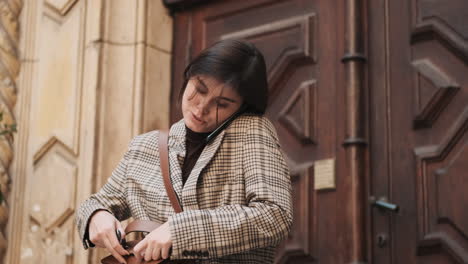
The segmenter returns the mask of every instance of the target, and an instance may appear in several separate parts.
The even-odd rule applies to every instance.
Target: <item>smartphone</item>
[[[245,112],[247,108],[247,105],[243,104],[239,109],[228,118],[212,132],[207,136],[205,140],[206,144],[207,144],[214,138],[224,129],[236,118]]]

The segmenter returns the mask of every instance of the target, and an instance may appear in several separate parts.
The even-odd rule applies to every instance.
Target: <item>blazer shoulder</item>
[[[275,128],[271,121],[267,117],[258,115],[248,114],[244,114],[233,121],[229,129],[229,130],[247,134],[270,134],[273,138],[277,139],[277,133]]]
[[[159,132],[158,130],[154,130],[149,132],[135,136],[131,141],[129,145],[129,150],[143,150],[148,149],[155,150],[157,149]]]

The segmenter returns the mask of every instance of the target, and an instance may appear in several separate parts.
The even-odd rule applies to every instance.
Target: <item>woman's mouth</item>
[[[198,122],[199,123],[204,123],[204,121],[199,118],[198,118],[192,113],[191,113],[194,120]]]

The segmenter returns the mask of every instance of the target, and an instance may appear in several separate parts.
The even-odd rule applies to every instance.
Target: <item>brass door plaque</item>
[[[335,183],[335,159],[325,159],[321,160],[315,161],[314,166],[314,189],[317,190],[330,189],[334,189],[336,188]]]

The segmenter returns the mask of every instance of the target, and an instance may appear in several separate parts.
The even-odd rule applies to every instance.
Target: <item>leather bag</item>
[[[159,154],[162,174],[166,191],[172,206],[177,214],[178,213],[182,212],[182,208],[170,180],[169,173],[168,146],[168,130],[162,130],[159,134]],[[144,232],[149,233],[159,227],[159,223],[154,222],[147,220],[135,220],[128,225],[125,229],[125,235],[136,232]],[[122,242],[123,247],[131,254],[124,257],[128,264],[137,264],[138,260],[133,253],[133,249],[141,240],[126,241],[123,237]],[[148,264],[181,264],[194,262],[189,260],[174,260],[166,259],[146,261],[143,260],[139,263]],[[110,255],[101,260],[101,264],[121,264],[114,256]]]

